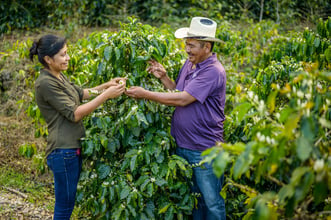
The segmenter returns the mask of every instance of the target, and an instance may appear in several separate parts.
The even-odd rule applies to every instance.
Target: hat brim
[[[188,34],[189,28],[185,27],[186,28],[181,28],[177,30],[176,30],[175,34],[174,34],[176,38],[183,39],[188,38],[195,39],[203,41],[210,41],[214,42],[225,43],[222,40],[215,38],[210,37],[198,36]]]

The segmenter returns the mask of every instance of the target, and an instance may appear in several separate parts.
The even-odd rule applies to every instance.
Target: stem
[[[287,185],[286,184],[280,181],[274,177],[270,175],[267,175],[267,178],[272,181],[278,185],[283,186]]]
[[[320,137],[316,143],[315,142],[314,146],[318,146],[318,145],[322,140],[324,137]],[[325,137],[327,137],[331,134],[331,130],[325,134]]]
[[[260,23],[262,21],[264,8],[264,0],[261,0],[260,7],[261,7],[259,21]]]

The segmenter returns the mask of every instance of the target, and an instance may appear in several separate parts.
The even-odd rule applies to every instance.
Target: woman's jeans
[[[77,152],[77,149],[55,149],[48,155],[47,160],[47,164],[52,171],[54,175],[55,199],[54,217],[53,220],[69,220],[75,205],[75,199],[79,177],[81,172],[82,160],[79,152]]]
[[[224,180],[224,174],[221,178],[217,178],[213,172],[212,165],[206,163],[201,166],[195,167],[193,169],[193,177],[192,175],[193,186],[191,186],[192,193],[199,193],[202,195],[198,199],[198,208],[193,210],[193,220],[225,220],[226,216],[225,205],[224,200],[220,194]],[[177,146],[176,153],[177,155],[182,157],[188,161],[188,163],[192,165],[197,164],[203,159],[201,156],[202,151],[196,151],[183,148]]]

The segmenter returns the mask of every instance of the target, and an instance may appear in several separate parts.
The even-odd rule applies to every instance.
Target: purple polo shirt
[[[226,90],[226,74],[224,68],[218,60],[216,54],[213,55],[202,62],[196,65],[196,69],[192,70],[193,65],[188,59],[185,63],[182,68],[176,81],[177,84],[176,89],[187,92],[198,100],[184,107],[176,107],[172,120],[171,133],[179,147],[202,151],[213,146],[215,146],[216,142],[223,142],[223,122],[225,119],[224,111]]]

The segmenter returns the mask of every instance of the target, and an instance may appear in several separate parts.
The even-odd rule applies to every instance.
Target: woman
[[[89,114],[108,99],[120,96],[125,90],[125,78],[116,78],[108,82],[91,89],[82,89],[70,82],[61,72],[67,70],[70,57],[67,52],[66,39],[52,35],[45,35],[36,42],[34,42],[30,50],[30,58],[33,62],[34,55],[37,55],[39,61],[44,67],[35,83],[35,95],[37,104],[48,125],[48,137],[46,151],[47,163],[54,175],[55,197],[54,220],[62,220],[69,219],[74,208],[76,191],[81,169],[80,140],[85,134],[82,118]],[[92,100],[84,104],[80,104],[83,99],[89,99],[91,95],[96,93],[100,94]]]

